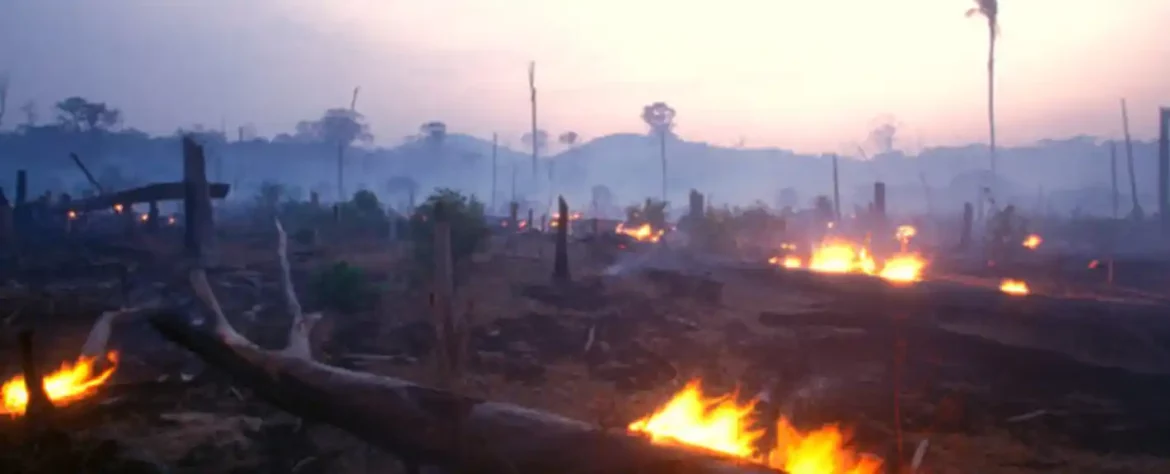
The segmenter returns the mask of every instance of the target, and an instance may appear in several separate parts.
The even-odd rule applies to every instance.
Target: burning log
[[[334,425],[370,443],[399,455],[408,465],[431,464],[458,472],[481,473],[542,473],[563,471],[567,466],[579,472],[633,473],[638,472],[738,473],[773,473],[777,471],[695,448],[653,444],[647,438],[626,432],[608,432],[590,424],[509,404],[491,402],[412,384],[402,380],[332,367],[313,360],[307,342],[315,320],[300,313],[290,284],[285,289],[294,313],[287,348],[277,351],[263,350],[245,338],[229,325],[201,269],[194,269],[190,278],[196,294],[214,313],[214,332],[198,328],[173,315],[155,315],[150,321],[162,335],[199,355],[209,364],[227,372],[264,399],[298,416]],[[281,256],[282,271],[287,271],[287,258]]]
[[[558,199],[558,206],[556,243],[553,278],[554,281],[560,283],[567,283],[570,279],[568,259],[568,236],[569,216],[567,203],[562,195]]]

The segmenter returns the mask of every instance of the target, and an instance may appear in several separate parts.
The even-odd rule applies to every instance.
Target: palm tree
[[[974,0],[976,5],[966,12],[966,17],[981,16],[987,19],[989,45],[987,65],[988,83],[988,111],[989,133],[990,167],[993,182],[996,178],[996,141],[994,111],[994,65],[996,42],[999,34],[998,19],[998,0]]]
[[[660,154],[662,173],[662,199],[665,203],[667,199],[667,176],[666,143],[667,135],[672,133],[676,111],[664,102],[657,102],[644,107],[642,113],[641,118],[650,128],[652,134],[657,134],[660,142]]]

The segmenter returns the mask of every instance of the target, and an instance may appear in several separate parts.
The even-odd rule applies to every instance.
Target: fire
[[[168,225],[174,225],[176,222],[176,220],[174,216],[169,216],[167,221]]]
[[[116,213],[121,213],[123,210],[124,209],[122,204],[114,204],[113,208]]]
[[[117,352],[109,352],[105,358],[111,363],[109,368],[95,374],[96,358],[80,356],[75,364],[64,362],[59,369],[43,377],[45,392],[50,401],[57,405],[66,404],[90,396],[114,374],[117,361]],[[5,382],[0,388],[0,413],[18,417],[25,412],[29,398],[23,375],[17,375]]]
[[[550,221],[550,227],[558,227],[559,223],[560,213],[553,213],[552,217]],[[569,214],[569,221],[577,221],[582,218],[582,214],[579,212],[574,212]]]
[[[914,254],[899,254],[885,261],[879,276],[891,282],[913,282],[920,281],[926,264],[925,260]]]
[[[1036,249],[1043,243],[1043,239],[1039,235],[1035,234],[1030,234],[1022,241],[1022,246],[1029,249]]]
[[[658,242],[665,231],[660,230],[656,231],[648,224],[642,224],[641,226],[634,228],[626,228],[623,223],[619,223],[614,232],[627,235],[637,240],[647,242]]]
[[[140,214],[139,219],[141,222],[145,222],[149,221],[149,214],[145,213],[141,213],[143,214]]]
[[[1024,281],[1009,279],[1004,279],[999,286],[1000,290],[1005,293],[1015,295],[1026,295],[1030,293],[1029,287]]]
[[[753,415],[756,399],[741,405],[731,396],[708,398],[703,395],[699,381],[692,381],[652,415],[637,420],[628,426],[629,431],[646,435],[655,444],[680,444],[704,448],[786,471],[792,474],[877,474],[883,462],[872,456],[859,454],[847,446],[848,437],[836,425],[829,425],[808,433],[802,433],[782,417],[777,423],[777,444],[768,453],[758,454],[757,445],[765,433],[757,427]]]
[[[841,240],[834,239],[827,241],[814,249],[806,267],[800,259],[795,257],[771,257],[768,263],[789,268],[806,268],[810,271],[828,273],[856,273],[877,276],[893,283],[909,283],[921,281],[928,262],[918,254],[904,251],[894,255],[879,264],[865,247]]]
[[[774,256],[769,259],[770,264],[782,266],[786,268],[802,268],[802,263],[801,259],[797,257],[791,256],[784,257]]]
[[[67,213],[67,218],[70,220],[75,220],[79,217],[78,216],[77,212],[73,210],[69,210]]]

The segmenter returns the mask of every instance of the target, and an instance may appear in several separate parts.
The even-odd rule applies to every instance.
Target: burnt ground
[[[546,410],[605,425],[620,425],[650,412],[690,379],[700,378],[712,394],[737,390],[746,397],[767,388],[782,411],[803,428],[835,422],[853,431],[855,446],[895,462],[899,451],[895,404],[901,421],[902,457],[906,461],[923,438],[931,442],[923,465],[928,472],[1159,472],[1170,469],[1170,419],[1161,402],[1170,391],[1170,378],[1089,366],[1064,355],[954,332],[789,326],[765,315],[819,311],[857,311],[858,304],[836,295],[793,291],[756,276],[724,271],[697,280],[666,271],[641,271],[601,277],[603,265],[590,257],[597,252],[579,246],[573,249],[574,286],[567,288],[550,287],[551,245],[538,239],[513,254],[478,259],[473,279],[460,292],[462,303],[471,302],[474,330],[464,390],[472,394]],[[0,472],[34,472],[34,460],[67,458],[93,472],[396,472],[396,459],[329,427],[313,425],[274,409],[181,350],[160,339],[143,321],[130,321],[117,327],[111,346],[124,354],[113,382],[93,398],[61,409],[57,427],[69,433],[67,449],[42,442],[39,450],[0,450]],[[320,358],[330,363],[425,383],[435,381],[429,353],[433,344],[424,295],[406,288],[399,254],[378,243],[349,244],[301,254],[294,276],[309,310],[315,309],[304,288],[311,269],[342,259],[364,267],[381,292],[373,308],[354,314],[329,314],[319,332]],[[132,290],[124,292],[114,277],[86,275],[27,288],[7,287],[0,292],[0,315],[7,315],[0,350],[0,374],[15,374],[19,369],[11,343],[15,327],[36,329],[38,362],[46,369],[73,357],[99,311],[180,285],[182,276],[164,275],[165,265],[137,262],[130,277]],[[279,305],[275,263],[269,242],[223,244],[223,261],[233,265],[211,274],[217,294],[240,331],[263,345],[280,346],[289,321]],[[23,447],[19,421],[0,424],[3,447]]]

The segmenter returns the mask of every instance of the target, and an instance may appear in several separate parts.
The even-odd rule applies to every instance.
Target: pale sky
[[[986,25],[982,19],[963,17],[972,2],[961,0],[726,0],[717,1],[603,0],[0,0],[0,71],[9,71],[12,82],[6,128],[21,120],[18,105],[35,99],[45,120],[52,102],[73,94],[123,108],[128,125],[159,134],[196,123],[214,127],[252,123],[264,136],[290,130],[298,120],[315,117],[328,107],[347,106],[353,86],[363,87],[357,108],[368,116],[380,144],[394,145],[425,121],[444,120],[452,131],[488,137],[495,131],[515,145],[528,125],[526,62],[536,60],[541,126],[554,134],[573,129],[587,139],[611,133],[644,131],[639,116],[642,105],[663,100],[678,110],[678,132],[686,139],[729,145],[744,139],[748,147],[777,146],[805,152],[832,152],[864,139],[876,116],[891,115],[903,124],[902,147],[986,141]],[[1120,136],[1119,98],[1128,98],[1133,136],[1146,139],[1156,136],[1156,106],[1170,104],[1170,0],[1001,0],[1001,37],[998,49],[997,105],[1000,142],[1008,145],[1081,134]]]

